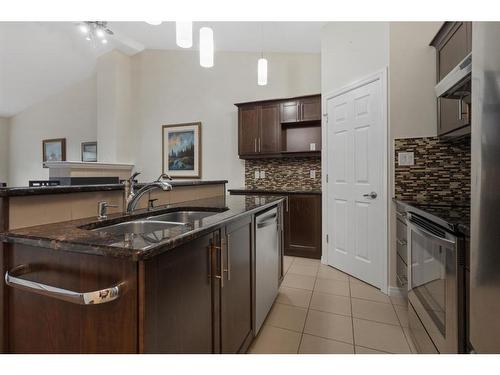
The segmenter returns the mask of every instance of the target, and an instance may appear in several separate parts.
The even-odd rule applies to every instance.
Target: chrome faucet
[[[124,201],[126,205],[125,212],[128,213],[132,213],[135,209],[141,197],[146,193],[152,190],[156,189],[160,189],[164,191],[169,191],[173,189],[172,185],[166,180],[173,180],[169,175],[164,173],[160,175],[156,181],[149,183],[145,185],[136,192],[135,187],[134,179],[141,173],[136,171],[125,183],[125,196]]]

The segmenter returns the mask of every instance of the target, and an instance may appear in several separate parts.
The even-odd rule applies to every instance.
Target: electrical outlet
[[[310,177],[311,179],[315,179],[316,177],[316,171],[314,170],[310,170]]]
[[[263,179],[266,177],[266,172],[263,170],[261,170],[260,173],[260,178]]]
[[[255,179],[259,179],[260,178],[260,174],[259,171],[255,171],[254,178]]]
[[[413,166],[414,164],[414,152],[399,152],[398,155],[398,165],[401,166]]]

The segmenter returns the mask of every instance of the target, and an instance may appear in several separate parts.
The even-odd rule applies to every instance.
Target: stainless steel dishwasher
[[[258,333],[278,294],[279,275],[280,265],[280,237],[281,229],[279,223],[278,208],[273,208],[256,216],[255,225],[256,226],[255,235],[256,239],[255,244],[256,263],[255,270],[255,299],[256,303],[255,312],[255,334]]]

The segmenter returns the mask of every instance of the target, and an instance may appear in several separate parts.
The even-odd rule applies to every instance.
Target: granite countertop
[[[215,230],[230,221],[242,216],[258,212],[276,204],[284,198],[277,196],[232,196],[228,195],[184,202],[159,207],[153,211],[137,210],[133,215],[119,214],[110,215],[108,220],[99,222],[96,217],[43,225],[13,230],[5,233],[0,233],[0,240],[7,243],[22,244],[62,251],[66,251],[129,259],[133,261],[145,260],[178,246],[202,235]],[[178,226],[147,234],[115,234],[92,231],[92,229],[138,219],[181,210],[202,211],[214,211],[213,215]]]
[[[403,200],[393,198],[393,201],[414,210],[418,215],[418,211],[422,211],[427,214],[432,216],[437,222],[451,230],[462,234],[466,236],[470,236],[470,202],[466,201],[444,202],[415,201]]]
[[[228,189],[228,193],[243,194],[316,194],[321,195],[322,193],[320,189],[310,189],[310,190],[291,188],[278,189],[260,188],[239,188],[237,189]]]
[[[124,186],[123,184],[101,184],[99,185],[83,185],[61,186],[33,187],[10,187],[0,188],[0,197],[21,196],[55,194],[72,193],[85,192],[104,191],[123,190]],[[169,182],[175,187],[178,186],[191,186],[217,184],[224,184],[228,182],[227,180],[178,180]],[[138,182],[137,187],[143,186]]]

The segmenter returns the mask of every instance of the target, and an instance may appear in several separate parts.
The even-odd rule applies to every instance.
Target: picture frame
[[[42,158],[43,162],[62,161],[66,161],[66,138],[58,138],[56,139],[47,139],[42,141]]]
[[[95,141],[91,142],[82,142],[81,145],[81,161],[84,162],[97,162],[97,143],[98,142]]]
[[[193,178],[197,179],[201,178],[202,165],[201,150],[202,141],[201,134],[201,122],[193,122],[191,123],[186,123],[167,125],[162,125],[162,172],[168,174],[174,178]]]

